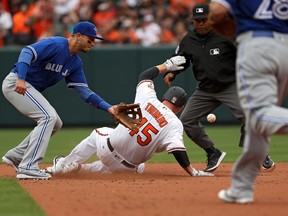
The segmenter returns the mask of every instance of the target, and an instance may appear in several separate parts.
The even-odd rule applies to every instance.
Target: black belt
[[[130,168],[135,168],[137,167],[133,165],[124,160],[121,162],[121,163],[127,167]],[[113,146],[112,146],[109,138],[107,138],[107,144],[110,151],[113,152],[114,150]]]

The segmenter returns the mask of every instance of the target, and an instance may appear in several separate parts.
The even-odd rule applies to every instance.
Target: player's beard
[[[81,52],[86,53],[88,53],[90,49],[91,48],[86,47],[82,49],[81,48]]]

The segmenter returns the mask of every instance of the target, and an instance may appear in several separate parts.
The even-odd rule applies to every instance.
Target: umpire
[[[213,31],[211,22],[208,18],[208,3],[196,5],[193,9],[193,15],[192,24],[195,27],[184,36],[176,50],[176,55],[181,55],[185,56],[186,60],[183,71],[190,67],[191,60],[193,72],[198,84],[196,89],[189,99],[180,117],[186,133],[192,141],[205,150],[207,154],[207,166],[204,171],[212,172],[217,169],[226,154],[215,147],[213,142],[206,133],[203,125],[201,124],[200,119],[210,113],[222,104],[225,104],[232,112],[234,116],[238,119],[241,124],[241,134],[239,144],[242,148],[245,134],[244,130],[245,124],[244,115],[241,109],[237,94],[235,75],[236,47],[235,41],[221,37]],[[165,74],[164,81],[169,86],[179,72],[169,72]],[[264,163],[269,169],[274,163],[267,154],[268,162]]]

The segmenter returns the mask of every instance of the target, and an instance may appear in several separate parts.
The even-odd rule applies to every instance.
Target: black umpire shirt
[[[215,33],[216,32],[211,31],[205,36],[196,34],[194,30],[190,31],[184,36],[176,50],[176,55],[180,55],[185,56],[187,61],[184,67],[183,71],[189,67],[191,61],[194,75],[196,80],[199,81],[198,85],[198,89],[208,92],[219,92],[223,90],[232,83],[236,82],[235,81],[235,65],[237,48],[234,40],[227,39],[222,37]]]

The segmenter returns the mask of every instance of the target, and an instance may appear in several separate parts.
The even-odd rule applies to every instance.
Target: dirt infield
[[[92,174],[84,173],[59,176],[54,176],[50,181],[43,181],[25,180],[19,181],[22,186],[39,204],[49,216],[72,216],[76,215],[87,216],[93,215],[106,216],[148,216],[170,216],[174,215],[185,216],[198,215],[202,216],[221,215],[245,216],[284,215],[288,208],[288,163],[277,163],[276,167],[273,172],[261,172],[257,180],[255,188],[255,203],[247,205],[239,205],[223,203],[217,198],[217,192],[222,189],[228,187],[230,182],[230,173],[232,164],[227,163],[220,166],[215,172],[216,177],[190,177],[185,174],[178,164],[151,164],[147,163],[145,173],[141,175],[137,174]],[[15,178],[15,173],[12,168],[4,165],[0,165],[0,177],[8,177]],[[206,164],[192,164],[197,168],[203,168]]]

